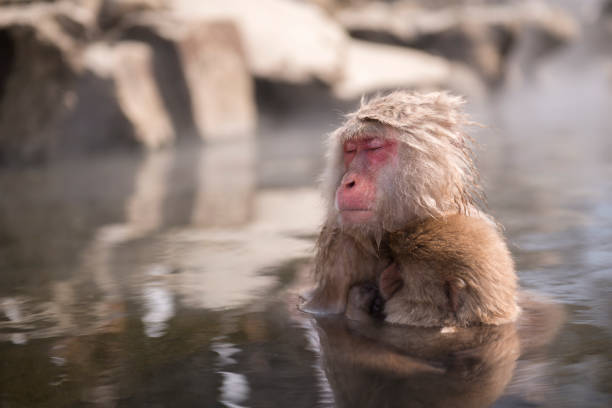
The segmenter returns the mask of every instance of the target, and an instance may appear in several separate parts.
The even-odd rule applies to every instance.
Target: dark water
[[[146,157],[116,155],[27,170],[0,171],[0,407],[146,406],[309,407],[317,406],[514,407],[608,407],[612,402],[612,65],[608,52],[596,54],[575,46],[538,65],[511,73],[510,85],[483,103],[470,106],[477,119],[492,126],[478,132],[480,163],[492,213],[504,224],[523,287],[547,296],[564,309],[565,320],[545,311],[521,327],[487,328],[443,336],[432,330],[366,326],[340,319],[314,319],[295,310],[295,296],[307,266],[321,217],[315,183],[322,161],[321,133],[339,123],[336,115],[319,118],[295,115],[283,122],[265,123],[256,139],[208,146],[190,145]],[[588,64],[580,57],[588,51]]]

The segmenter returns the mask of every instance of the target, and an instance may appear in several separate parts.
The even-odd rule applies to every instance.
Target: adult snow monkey
[[[482,195],[472,157],[471,140],[463,131],[471,122],[461,109],[462,99],[444,92],[422,93],[398,91],[362,103],[359,109],[348,116],[346,122],[330,135],[326,169],[323,176],[324,195],[327,201],[327,216],[318,239],[315,263],[317,286],[301,308],[314,313],[344,313],[350,287],[368,282],[375,282],[384,302],[371,302],[383,308],[382,314],[388,322],[419,326],[462,327],[483,324],[498,325],[516,320],[520,310],[517,304],[517,280],[512,259],[496,222],[479,207]]]

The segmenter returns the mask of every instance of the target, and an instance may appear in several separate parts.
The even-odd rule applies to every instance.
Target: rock
[[[612,17],[612,0],[605,0],[602,5],[601,8],[601,12],[602,16]]]
[[[36,162],[78,153],[98,151],[118,146],[141,143],[150,148],[157,148],[172,141],[174,135],[158,92],[153,74],[151,54],[147,46],[142,44],[121,44],[114,46],[97,43],[89,45],[96,32],[95,23],[96,9],[83,7],[71,2],[58,2],[50,4],[33,4],[28,6],[2,8],[0,15],[0,39],[4,64],[0,80],[0,162],[9,163]]]
[[[347,38],[343,29],[316,6],[302,2],[278,0],[261,0],[254,2],[250,0],[177,0],[172,3],[173,12],[185,19],[197,18],[227,19],[236,23],[240,33],[251,72],[257,77],[297,83],[302,83],[317,80],[331,84],[340,74],[343,61],[343,53]]]
[[[237,136],[252,135],[255,129],[256,119],[256,111],[252,78],[248,71],[239,35],[233,24],[224,22],[195,25],[179,44],[179,48],[187,82],[191,93],[195,120],[203,136],[208,140]]]
[[[147,10],[163,9],[166,2],[165,0],[102,0],[97,18],[98,25],[104,30],[107,30],[120,24],[122,20],[132,13],[136,13]]]
[[[378,44],[353,39],[349,44],[345,60],[344,75],[333,87],[334,96],[344,99],[354,99],[366,94],[381,90],[388,90],[396,88],[429,89],[447,88],[471,97],[481,99],[485,92],[484,83],[468,69],[460,64],[452,63],[445,59],[418,50],[402,47]]]
[[[531,2],[491,4],[479,5],[466,3],[443,7],[424,7],[413,1],[404,0],[391,3],[382,3],[374,2],[341,9],[335,15],[339,22],[356,37],[372,40],[412,46],[472,65],[488,82],[497,82],[504,74],[506,57],[523,31],[535,32],[544,39],[549,48],[576,38],[579,30],[577,22],[566,12],[541,2]]]
[[[245,58],[240,35],[232,22],[192,18],[187,19],[163,13],[148,13],[139,16],[125,26],[125,38],[144,41],[153,46],[160,86],[167,88],[161,91],[165,97],[165,103],[174,118],[175,127],[186,132],[194,132],[206,140],[212,140],[252,135],[256,125],[256,111],[253,84]]]
[[[602,21],[603,25],[608,32],[612,33],[612,0],[605,0],[601,7],[600,20]]]
[[[254,130],[256,119],[252,79],[248,70],[238,32],[232,22],[173,18],[163,11],[163,0],[127,0],[123,1],[106,1],[98,11],[99,1],[88,2],[86,7],[72,1],[0,7],[0,164],[38,162],[48,159],[127,146],[141,145],[152,150],[169,144],[188,131],[197,133],[208,140],[236,135],[250,135]],[[100,32],[95,20],[111,5],[119,10],[127,10],[108,33]],[[139,29],[150,34],[131,42],[125,33],[131,29]]]
[[[70,57],[74,57],[95,29],[95,8],[83,6],[67,1],[59,1],[54,3],[37,3],[27,6],[10,6],[1,8],[0,17],[0,30],[12,31],[17,27],[32,27],[36,33],[41,42],[52,44]]]
[[[423,36],[442,33],[457,28],[479,25],[510,28],[517,25],[532,26],[547,32],[551,35],[567,41],[576,38],[579,29],[577,22],[566,12],[562,9],[549,6],[545,3],[539,1],[477,5],[468,3],[436,8],[423,7],[411,0],[401,0],[393,3],[382,3],[376,2],[366,3],[358,7],[341,9],[336,16],[343,26],[352,31],[366,31],[384,33],[391,35],[402,41],[412,42]]]
[[[26,7],[20,6],[2,7],[0,13],[0,163],[39,161],[56,144],[58,135],[54,131],[73,101],[71,97],[75,81],[75,77],[80,65],[79,56],[96,17],[91,10],[64,2],[50,4],[34,4]]]
[[[336,96],[346,99],[359,98],[363,93],[400,87],[436,87],[448,82],[451,71],[451,65],[447,60],[416,50],[393,46],[376,44],[357,40],[353,40],[349,44],[346,54],[345,65],[342,78],[333,85],[333,91]]]
[[[173,3],[174,14],[186,20],[200,18],[230,19],[236,23],[242,37],[251,72],[259,79],[296,84],[311,84],[318,80],[331,88],[335,96],[345,99],[356,98],[367,92],[398,87],[425,88],[455,84],[462,81],[455,73],[461,71],[461,78],[467,78],[466,69],[459,70],[442,58],[432,56],[420,51],[355,41],[348,38],[341,27],[313,4],[276,0],[265,0],[254,3],[247,0],[206,1],[180,0]]]
[[[120,111],[131,124],[133,137],[147,148],[156,149],[172,143],[176,137],[169,118],[166,112],[154,77],[152,51],[147,45],[136,42],[121,42],[116,45],[96,44],[89,47],[84,55],[84,60],[86,68],[102,79],[110,81],[113,87],[114,98]],[[111,127],[100,122],[99,126],[109,132]],[[79,96],[87,99],[87,94]]]

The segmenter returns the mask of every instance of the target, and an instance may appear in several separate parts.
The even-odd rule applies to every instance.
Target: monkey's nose
[[[345,187],[349,189],[354,187],[356,183],[354,179],[350,179],[345,183]]]

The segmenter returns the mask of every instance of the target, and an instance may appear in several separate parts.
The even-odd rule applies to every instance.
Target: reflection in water
[[[166,195],[167,179],[170,169],[172,158],[172,152],[165,150],[147,155],[144,159],[137,174],[134,195],[128,200],[126,212],[127,225],[140,233],[144,233],[155,230],[162,226],[163,216],[163,200]]]
[[[132,407],[142,400],[149,383],[137,375],[160,377],[159,390],[172,390],[171,375],[157,370],[169,362],[176,362],[186,384],[191,384],[188,371],[183,370],[185,356],[203,354],[195,360],[207,360],[205,349],[219,353],[216,363],[193,368],[202,376],[201,384],[190,394],[206,405],[249,406],[248,400],[255,398],[246,371],[236,367],[241,350],[228,339],[238,331],[236,319],[188,311],[229,310],[246,307],[263,294],[272,291],[279,283],[279,277],[269,271],[292,260],[309,256],[312,245],[310,238],[317,228],[319,215],[318,194],[314,189],[299,189],[292,192],[255,191],[253,142],[237,141],[218,145],[199,146],[195,149],[160,152],[144,157],[134,174],[134,194],[124,198],[124,221],[98,225],[77,258],[74,274],[67,279],[50,281],[48,299],[5,297],[1,302],[0,339],[29,346],[28,358],[34,363],[48,365],[43,373],[47,387],[35,394],[46,404],[62,406],[61,397],[55,396],[53,388],[61,389],[68,398],[100,406],[115,406],[120,399]],[[0,371],[0,380],[14,391],[8,397],[0,392],[0,403],[15,401],[22,395],[20,382],[4,380],[15,373]],[[23,356],[6,354],[0,342],[0,355],[7,358],[5,367],[27,365]],[[193,171],[199,183],[186,186],[172,179],[173,175]],[[193,212],[186,217],[169,217],[167,213],[187,209]],[[299,209],[302,215],[296,219],[289,209]],[[49,344],[27,340],[53,338]],[[249,335],[261,336],[253,325]],[[125,177],[121,168],[112,178]],[[176,224],[180,218],[189,220],[187,225]],[[38,383],[37,377],[28,374],[24,377]],[[23,393],[32,383],[27,381],[23,383]],[[25,406],[42,405],[30,400]],[[176,402],[180,407],[194,404]],[[183,187],[193,190],[184,195]]]
[[[318,393],[317,406],[324,407],[334,407],[334,394],[327,378],[322,360],[321,351],[321,343],[319,335],[315,327],[315,321],[312,319],[304,319],[304,315],[298,315],[294,313],[293,317],[303,329],[308,341],[308,349],[314,353],[317,357],[316,362],[313,367],[318,388]]]
[[[9,320],[16,323],[20,322],[22,318],[18,303],[17,303],[16,299],[12,298],[6,298],[2,300],[2,305],[4,313]]]
[[[174,316],[174,304],[172,294],[166,288],[152,284],[143,287],[143,293],[145,314],[142,318],[145,328],[145,334],[149,337],[160,337],[164,335],[167,326],[166,322]]]
[[[19,326],[22,322],[22,314],[20,309],[19,304],[16,299],[12,298],[4,298],[0,303],[2,307],[4,313],[12,325]],[[27,343],[27,338],[25,333],[10,333],[10,341],[14,344],[19,345]]]
[[[245,375],[228,372],[220,372],[223,376],[223,381],[220,389],[221,393],[219,400],[221,403],[228,407],[237,408],[241,407],[241,403],[245,402],[248,398],[249,394],[249,386]]]
[[[441,334],[439,329],[400,327],[388,325],[375,326],[346,320],[328,319],[318,319],[315,325],[320,339],[324,368],[334,393],[336,405],[340,407],[402,407],[406,406],[425,407],[487,407],[499,398],[512,377],[514,367],[519,354],[519,339],[514,325],[461,329],[454,333]]]
[[[250,138],[245,140],[239,140],[229,143],[222,143],[211,148],[211,146],[203,147],[199,160],[197,193],[192,218],[192,224],[201,227],[243,225],[248,222],[253,212],[253,198],[255,191],[255,144]]]
[[[236,363],[236,360],[232,356],[233,354],[238,353],[241,349],[236,348],[234,344],[226,342],[216,342],[211,345],[211,349],[218,354],[218,366],[222,367]]]
[[[324,377],[321,382],[332,389],[332,405],[343,407],[406,407],[480,407],[531,404],[546,403],[547,385],[536,381],[546,367],[541,360],[563,323],[564,315],[562,307],[534,294],[522,293],[519,302],[522,308],[521,316],[516,323],[499,326],[485,326],[456,329],[452,332],[443,332],[438,328],[408,327],[369,321],[365,322],[350,320],[340,317],[316,317],[294,314],[294,318],[310,329],[314,351],[321,355],[320,363]]]
[[[23,333],[12,333],[10,337],[12,343],[17,345],[26,344],[27,342],[27,338],[25,334]]]

